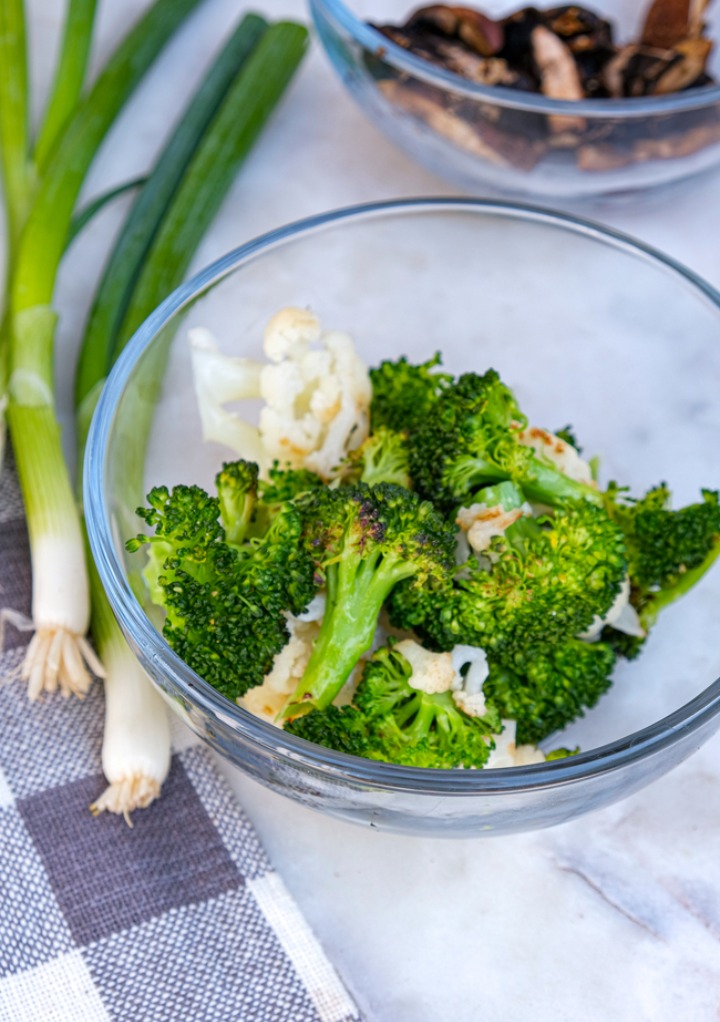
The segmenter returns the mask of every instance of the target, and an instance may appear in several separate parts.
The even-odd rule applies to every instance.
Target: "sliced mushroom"
[[[589,172],[602,172],[652,160],[665,160],[686,157],[720,142],[720,119],[715,123],[709,123],[656,138],[638,139],[633,145],[617,146],[612,141],[581,145],[577,152],[577,164],[581,170]]]
[[[645,46],[631,45],[623,48],[607,66],[603,76],[609,95],[616,97],[631,97],[668,94],[706,83],[708,79],[705,69],[713,43],[707,39],[687,39],[679,42],[673,49],[660,50]]]
[[[558,36],[568,47],[573,55],[579,71],[584,94],[588,98],[607,96],[602,77],[602,72],[607,63],[614,55],[616,48],[613,41],[613,31],[611,23],[586,9],[575,5],[550,9],[543,13],[543,24]]]
[[[433,5],[416,10],[405,23],[405,28],[411,29],[423,26],[447,36],[459,38],[472,50],[482,56],[487,57],[498,54],[503,46],[503,31],[500,24],[476,9],[467,7],[439,5]]]
[[[641,34],[640,43],[651,48],[670,49],[687,39],[699,39],[704,33],[704,13],[711,0],[654,0],[647,13]]]
[[[481,57],[461,42],[430,31],[421,24],[417,24],[412,29],[383,25],[374,27],[389,39],[418,56],[459,76],[479,84],[519,89],[524,91],[534,88],[534,82],[522,73],[509,67],[506,61],[497,57]]]
[[[647,12],[640,38],[640,45],[657,49],[671,49],[687,36],[688,32],[691,6],[691,0],[654,0]]]
[[[426,124],[428,128],[445,138],[459,148],[499,166],[513,166],[523,170],[531,170],[546,152],[546,143],[541,138],[533,138],[527,133],[513,133],[502,129],[494,120],[495,108],[488,108],[492,115],[487,119],[478,115],[477,104],[461,104],[453,110],[443,105],[443,97],[437,95],[435,90],[418,82],[402,82],[398,80],[387,80],[380,83],[380,88],[386,99],[394,105],[402,108]]]
[[[531,38],[534,58],[540,78],[542,93],[552,99],[565,100],[579,100],[585,98],[578,69],[569,47],[545,26],[539,25],[532,30]],[[549,119],[551,131],[558,134],[568,132],[582,132],[586,125],[584,118],[570,115],[551,115]]]

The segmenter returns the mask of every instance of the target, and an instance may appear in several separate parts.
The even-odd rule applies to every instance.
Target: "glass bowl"
[[[573,102],[552,100],[538,94],[476,84],[412,55],[366,24],[402,23],[417,5],[405,0],[308,0],[320,39],[339,77],[371,120],[395,143],[430,170],[474,195],[492,189],[565,201],[642,190],[680,180],[716,166],[720,160],[720,86],[710,86],[664,96],[615,100],[595,99]],[[637,38],[646,1],[629,3],[611,2],[591,5],[594,11],[616,24],[616,38],[622,42]],[[518,8],[503,0],[485,0],[479,6],[492,17]],[[720,40],[720,6],[714,5],[707,13],[710,37]],[[710,70],[720,71],[719,46],[711,60]]]
[[[593,711],[562,734],[561,744],[581,746],[582,753],[567,760],[510,769],[442,771],[382,764],[328,751],[282,732],[226,700],[183,663],[165,643],[152,609],[146,614],[139,555],[126,554],[123,541],[140,530],[134,511],[151,485],[197,482],[208,487],[229,449],[203,442],[193,393],[187,333],[192,325],[209,327],[226,353],[260,358],[263,326],[284,305],[311,306],[327,328],[348,329],[368,364],[402,353],[421,361],[440,348],[449,371],[497,369],[516,392],[531,421],[555,429],[571,422],[588,455],[602,453],[602,480],[622,480],[639,492],[665,478],[681,503],[696,499],[700,487],[718,483],[717,439],[720,434],[720,294],[692,273],[636,241],[585,221],[523,206],[471,200],[427,199],[362,206],[315,217],[270,233],[228,254],[172,294],[144,323],[121,356],[103,392],[92,426],[85,465],[85,505],[90,541],[107,594],[131,647],[159,690],[202,740],[256,780],[310,807],[373,827],[438,835],[480,835],[529,830],[556,824],[625,797],[680,763],[720,727],[720,647],[716,640],[720,606],[720,570],[710,573],[692,593],[665,613],[638,661],[619,665],[614,686]]]

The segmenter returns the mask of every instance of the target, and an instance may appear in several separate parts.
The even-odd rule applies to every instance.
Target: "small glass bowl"
[[[617,479],[639,492],[665,478],[680,502],[696,500],[699,487],[718,483],[717,439],[720,434],[720,294],[694,274],[640,243],[585,221],[528,207],[471,200],[431,199],[368,205],[322,215],[279,229],[228,254],[174,292],[144,323],[121,356],[103,392],[89,438],[85,469],[85,506],[90,540],[103,583],[130,646],[169,703],[209,745],[260,782],[313,808],[366,825],[432,835],[475,835],[522,831],[557,824],[625,797],[684,760],[720,727],[720,651],[716,638],[720,609],[720,571],[712,572],[685,599],[666,611],[638,661],[618,665],[614,687],[589,714],[549,745],[579,745],[583,751],[570,759],[511,769],[441,771],[381,764],[322,749],[269,725],[225,699],[182,662],[165,642],[139,576],[143,556],[125,553],[124,542],[141,528],[134,511],[151,485],[197,482],[208,487],[229,449],[203,442],[192,385],[187,330],[197,324],[211,329],[226,353],[260,358],[263,325],[283,305],[311,306],[327,328],[348,329],[368,364],[403,353],[422,361],[440,348],[449,371],[497,369],[514,390],[532,422],[555,429],[571,422],[588,455],[602,454],[602,480]]]
[[[320,39],[339,77],[371,120],[395,143],[428,169],[472,194],[484,193],[488,188],[564,201],[649,189],[701,173],[720,163],[720,86],[708,86],[663,96],[610,100],[558,101],[533,93],[472,83],[402,49],[368,24],[402,23],[415,6],[406,0],[308,0]],[[622,42],[638,37],[638,22],[647,3],[604,3],[592,9],[617,25],[617,38]],[[488,0],[479,6],[491,16],[509,12],[504,0]],[[720,40],[720,8],[709,9],[710,37]]]

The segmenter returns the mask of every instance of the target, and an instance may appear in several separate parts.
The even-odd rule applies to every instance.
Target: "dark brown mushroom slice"
[[[605,123],[604,131],[589,132],[578,149],[577,162],[580,169],[590,171],[600,171],[628,166],[634,163],[688,156],[720,141],[720,111],[715,106],[671,114],[649,120],[620,120],[611,124]]]
[[[542,24],[533,28],[532,37],[533,55],[540,79],[542,92],[549,98],[566,101],[576,101],[584,98],[584,93],[578,69],[572,54],[566,44],[554,33]],[[586,121],[582,116],[554,114],[548,117],[551,133],[564,136],[564,144],[570,146],[575,143],[575,134],[585,131]]]
[[[579,70],[585,96],[591,98],[598,98],[607,96],[602,74],[605,66],[617,51],[613,39],[613,29],[611,23],[586,8],[573,5],[553,8],[543,12],[543,24],[559,36],[572,52]]]
[[[502,49],[504,40],[502,26],[479,10],[462,6],[432,5],[418,9],[412,13],[403,26],[407,29],[425,28],[442,34],[450,38],[460,39],[471,50],[481,56],[486,57],[497,55]]]
[[[543,23],[541,12],[532,6],[518,10],[501,21],[504,35],[504,44],[499,56],[507,61],[511,67],[521,70],[536,82],[536,91],[540,91],[540,81],[533,54],[532,35],[533,30]]]
[[[479,84],[512,88],[526,91],[534,87],[534,82],[521,72],[511,69],[505,60],[495,57],[480,57],[461,42],[430,31],[421,24],[415,24],[411,28],[382,25],[373,25],[375,29],[400,46],[427,61],[468,80]]]
[[[451,98],[445,91],[415,79],[381,81],[378,85],[386,99],[394,106],[402,109],[424,123],[431,131],[445,139],[456,147],[499,166],[512,166],[525,171],[532,169],[547,151],[543,126],[534,132],[525,130],[516,133],[505,129],[499,117],[497,107],[464,100],[460,97]]]
[[[652,95],[663,95],[709,84],[710,79],[705,69],[712,46],[711,41],[706,39],[685,39],[672,49],[661,50],[634,44],[624,47],[606,66],[603,76],[609,95],[616,97],[638,97]]]
[[[640,37],[640,44],[651,49],[671,49],[688,36],[689,26],[691,14],[692,0],[654,0],[647,11]]]

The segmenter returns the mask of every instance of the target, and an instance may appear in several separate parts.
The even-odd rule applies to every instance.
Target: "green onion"
[[[70,248],[73,242],[95,216],[110,203],[128,192],[138,189],[146,183],[147,177],[138,177],[108,190],[90,201],[73,215],[66,243],[66,250]]]
[[[133,209],[108,263],[94,303],[82,347],[76,380],[76,416],[81,455],[91,415],[108,371],[132,331],[182,279],[199,242],[217,212],[241,164],[282,95],[305,51],[308,32],[300,26],[284,23],[269,27],[258,17],[245,18],[217,60],[165,148]],[[105,666],[106,719],[103,746],[103,766],[109,785],[91,810],[122,813],[130,823],[130,812],[149,804],[159,793],[170,763],[166,706],[139,667],[136,658],[125,643],[95,572],[91,567],[92,634]],[[153,396],[144,388],[133,423],[133,432],[124,445],[120,474],[136,505],[140,501],[145,448],[154,406]],[[164,343],[157,338],[152,354],[155,371],[152,376],[160,388],[170,331]]]
[[[28,83],[25,20],[22,0],[1,0],[0,5],[0,123],[0,153],[8,227],[8,270],[13,264],[19,239],[29,207],[32,183],[32,170],[29,155],[28,126]]]
[[[46,169],[54,147],[73,114],[83,89],[92,39],[97,0],[70,0],[65,26],[63,42],[49,101],[34,149],[34,161],[41,176]]]
[[[163,298],[182,281],[195,251],[221,204],[238,171],[294,74],[307,48],[308,34],[304,26],[280,21],[268,29],[230,89],[191,162],[144,265],[123,320],[114,354],[115,358],[138,327]]]
[[[134,204],[108,261],[95,296],[80,353],[75,382],[75,403],[78,410],[78,444],[81,457],[93,410],[106,376],[112,364],[116,338],[140,269],[173,197],[202,136],[233,80],[267,27],[267,23],[255,14],[244,18],[212,65],[208,74],[179,120],[177,127],[159,157],[151,175]]]
[[[62,449],[60,429],[54,414],[53,347],[56,318],[52,303],[56,275],[65,246],[77,197],[90,164],[115,117],[172,34],[199,0],[158,0],[115,51],[98,80],[62,130],[77,83],[58,79],[63,96],[46,125],[52,158],[40,180],[18,242],[16,258],[11,270],[9,397],[8,419],[27,513],[33,572],[33,622],[35,629],[21,672],[32,697],[59,688],[64,693],[84,694],[91,680],[88,668],[100,674],[100,666],[84,638],[89,623],[89,596],[82,532]],[[10,137],[14,149],[5,159],[4,174],[13,173],[27,136],[21,132],[20,108],[27,109],[27,77],[19,54],[24,38],[20,0],[2,1],[3,27],[13,29],[1,43],[7,49],[13,39],[15,71],[8,86],[23,90],[22,101],[10,91],[17,112],[5,115],[3,143]],[[77,20],[69,19],[67,49],[83,48],[92,8],[82,5],[76,8]],[[24,209],[17,207],[14,223],[19,223]],[[13,203],[23,196],[10,195]]]
[[[7,228],[7,286],[4,292],[9,293],[11,275],[20,236],[29,207],[33,176],[29,153],[28,127],[29,109],[25,18],[22,0],[0,0],[0,168],[2,172]],[[10,321],[7,298],[0,309],[0,467],[4,456],[5,436],[5,413],[9,372]]]

